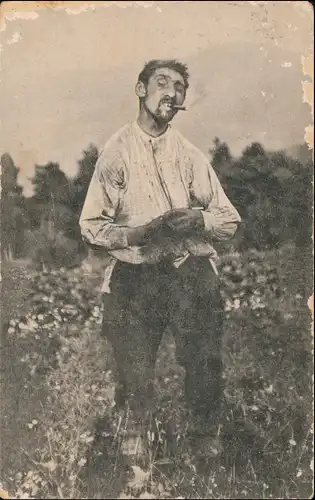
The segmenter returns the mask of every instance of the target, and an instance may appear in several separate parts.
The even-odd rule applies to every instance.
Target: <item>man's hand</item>
[[[204,229],[204,220],[202,215],[199,210],[197,210],[182,208],[184,209],[176,209],[168,211],[163,215],[154,219],[147,224],[133,228],[129,228],[127,238],[129,246],[143,246],[160,237],[184,236],[190,233],[196,232]]]
[[[204,219],[202,213],[198,210],[185,208],[181,209],[175,209],[168,212],[163,216],[164,222],[169,229],[176,234],[180,234],[184,235],[189,233],[202,230],[205,228],[204,223]]]

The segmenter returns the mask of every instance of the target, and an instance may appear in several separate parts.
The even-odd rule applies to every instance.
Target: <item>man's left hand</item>
[[[204,219],[202,214],[200,210],[196,210],[185,208],[180,209],[176,209],[168,211],[163,217],[165,223],[170,229],[176,233],[185,234],[191,232],[203,230],[205,228],[204,223]]]

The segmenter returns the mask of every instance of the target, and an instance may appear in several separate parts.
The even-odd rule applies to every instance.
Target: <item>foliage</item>
[[[31,260],[35,268],[39,270],[51,270],[65,267],[69,268],[80,265],[82,258],[79,250],[79,246],[77,241],[66,236],[60,231],[50,234],[43,226],[37,230],[27,231],[25,235],[24,251],[31,256]]]
[[[291,266],[295,258],[291,248],[286,247],[277,252],[262,252],[254,251],[224,255],[218,264],[226,313],[223,357],[225,366],[226,402],[218,426],[224,452],[214,457],[205,439],[202,447],[194,445],[189,437],[197,426],[185,407],[183,395],[183,372],[175,362],[173,337],[166,336],[160,350],[156,371],[157,412],[149,429],[143,418],[140,429],[130,412],[117,412],[113,406],[113,366],[110,346],[100,338],[99,331],[102,318],[102,308],[98,288],[100,275],[85,274],[79,269],[29,273],[33,291],[29,295],[29,311],[22,317],[11,318],[9,331],[14,347],[18,341],[34,345],[34,349],[28,349],[19,364],[32,374],[32,387],[45,366],[48,399],[43,404],[42,412],[30,415],[25,425],[29,437],[28,456],[24,469],[17,472],[14,485],[5,488],[16,493],[16,498],[26,498],[26,493],[35,498],[125,498],[309,498],[312,490],[312,375],[311,316],[306,304],[308,294],[298,269]],[[58,338],[58,349],[45,351],[41,358],[34,354],[54,337]],[[40,449],[31,446],[36,433],[43,437]]]
[[[240,212],[244,222],[233,243],[235,252],[224,254],[218,263],[226,314],[226,331],[223,349],[226,386],[226,402],[218,428],[224,451],[216,456],[206,440],[196,447],[188,437],[198,427],[185,406],[183,395],[183,372],[175,360],[175,346],[171,336],[166,336],[160,350],[156,371],[157,411],[152,422],[137,422],[131,412],[118,413],[113,406],[113,366],[110,346],[99,337],[102,313],[99,289],[104,262],[101,258],[95,275],[88,265],[79,267],[84,250],[81,243],[78,219],[98,154],[93,144],[83,152],[76,177],[69,180],[57,164],[51,162],[36,169],[33,196],[25,199],[17,182],[18,170],[9,155],[2,155],[1,238],[4,259],[27,256],[32,258],[34,270],[23,277],[25,287],[16,283],[17,272],[8,267],[3,288],[15,296],[17,304],[2,293],[5,301],[8,343],[14,353],[19,349],[23,351],[22,357],[3,366],[11,382],[15,372],[21,372],[22,382],[18,408],[23,406],[23,394],[34,394],[37,401],[39,387],[44,386],[49,394],[38,412],[31,415],[34,405],[28,407],[25,429],[28,454],[23,467],[10,471],[7,488],[18,498],[103,498],[104,494],[119,498],[308,498],[312,492],[312,449],[313,441],[311,316],[305,302],[312,291],[310,238],[312,215],[312,162],[303,151],[303,161],[282,152],[268,152],[258,143],[250,144],[237,159],[233,157],[227,144],[216,138],[211,152],[213,165],[228,195]],[[21,436],[24,432],[17,418],[17,428],[12,418],[12,428]],[[33,445],[38,434],[42,437],[39,444]],[[20,446],[12,460],[21,453]]]
[[[239,158],[233,158],[226,143],[221,142],[217,137],[214,142],[214,147],[210,151],[212,158],[212,163],[218,174],[223,186],[232,202],[239,211],[242,218],[241,228],[236,238],[235,246],[241,250],[248,248],[255,248],[259,250],[281,247],[285,243],[292,242],[299,246],[309,245],[311,241],[312,229],[312,201],[313,189],[312,184],[313,174],[311,154],[305,164],[291,157],[284,152],[266,152],[260,143],[253,143],[246,147]]]
[[[310,152],[304,147],[294,149],[299,153],[291,156],[284,151],[268,152],[257,142],[248,145],[239,157],[232,157],[228,144],[215,137],[213,146],[209,151],[212,163],[227,194],[241,215],[242,223],[232,242],[221,246],[226,252],[229,247],[240,250],[252,248],[259,250],[279,248],[284,244],[293,243],[299,248],[310,248],[312,232],[313,166]],[[87,248],[81,238],[79,219],[88,188],[99,153],[95,145],[91,144],[83,151],[78,163],[78,171],[74,178],[69,179],[56,162],[50,162],[45,165],[36,165],[33,179],[34,193],[32,197],[25,198],[17,181],[18,170],[8,154],[2,155],[2,175],[1,228],[3,235],[2,256],[25,257],[34,254],[29,248],[30,232],[34,232],[34,239],[38,236],[38,232],[45,233],[47,245],[54,245],[57,235],[77,242],[77,251],[84,258],[87,253]],[[48,256],[51,252],[47,249],[43,254]]]
[[[39,202],[52,205],[60,203],[62,204],[66,204],[70,194],[69,185],[69,181],[65,173],[60,168],[58,163],[50,162],[45,165],[35,165],[35,175],[31,182],[34,186],[34,199]]]
[[[15,165],[9,154],[3,154],[1,157],[1,258],[13,259],[20,256],[20,250],[23,243],[23,231],[27,225],[27,221],[24,208],[22,192],[22,188],[18,183],[18,176],[19,170]]]
[[[73,179],[69,179],[56,162],[49,162],[44,165],[35,165],[35,175],[31,180],[34,187],[34,193],[31,197],[25,198],[22,193],[22,189],[17,182],[18,171],[9,155],[4,153],[1,160],[2,168],[1,226],[2,236],[2,256],[11,259],[21,257],[29,257],[33,260],[37,259],[49,268],[53,267],[68,266],[79,263],[86,253],[86,249],[82,241],[78,221],[88,187],[98,155],[98,149],[92,144],[83,153],[82,157],[78,162],[78,173]]]
[[[73,180],[72,185],[72,206],[75,213],[80,213],[84,202],[90,181],[93,174],[96,162],[99,154],[98,150],[94,144],[90,144],[88,148],[83,151],[83,156],[78,162],[78,172]]]
[[[72,212],[74,215],[74,221],[73,232],[74,236],[81,244],[81,251],[84,253],[85,248],[82,242],[79,224],[79,219],[91,178],[93,174],[96,162],[99,154],[98,150],[94,144],[90,144],[88,148],[83,151],[81,159],[78,162],[78,171],[71,184],[71,190],[70,205]]]

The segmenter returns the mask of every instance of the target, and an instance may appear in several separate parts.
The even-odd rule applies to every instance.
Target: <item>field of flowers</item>
[[[205,446],[197,448],[188,437],[195,424],[186,408],[183,398],[183,372],[175,360],[175,347],[171,334],[167,332],[160,350],[156,371],[157,411],[150,425],[138,424],[129,410],[118,413],[113,405],[114,371],[110,345],[100,337],[102,311],[100,290],[101,268],[79,268],[41,273],[29,270],[22,274],[27,283],[27,289],[17,308],[7,302],[8,318],[4,326],[2,352],[3,365],[2,420],[2,460],[0,481],[11,497],[20,498],[310,498],[313,488],[313,411],[312,406],[313,374],[311,316],[307,301],[310,292],[288,248],[278,252],[262,253],[253,251],[222,256],[219,266],[226,311],[225,334],[223,351],[226,383],[224,412],[218,425],[218,434],[221,438],[222,452],[218,455]],[[13,294],[18,297],[19,285]]]

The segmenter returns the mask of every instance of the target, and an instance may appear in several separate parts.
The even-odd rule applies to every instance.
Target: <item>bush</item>
[[[79,243],[75,240],[68,238],[61,233],[57,233],[55,238],[48,237],[43,231],[38,230],[36,231],[29,231],[27,235],[24,251],[31,260],[35,268],[39,270],[44,268],[48,270],[62,268],[71,268],[80,265],[83,258]]]

